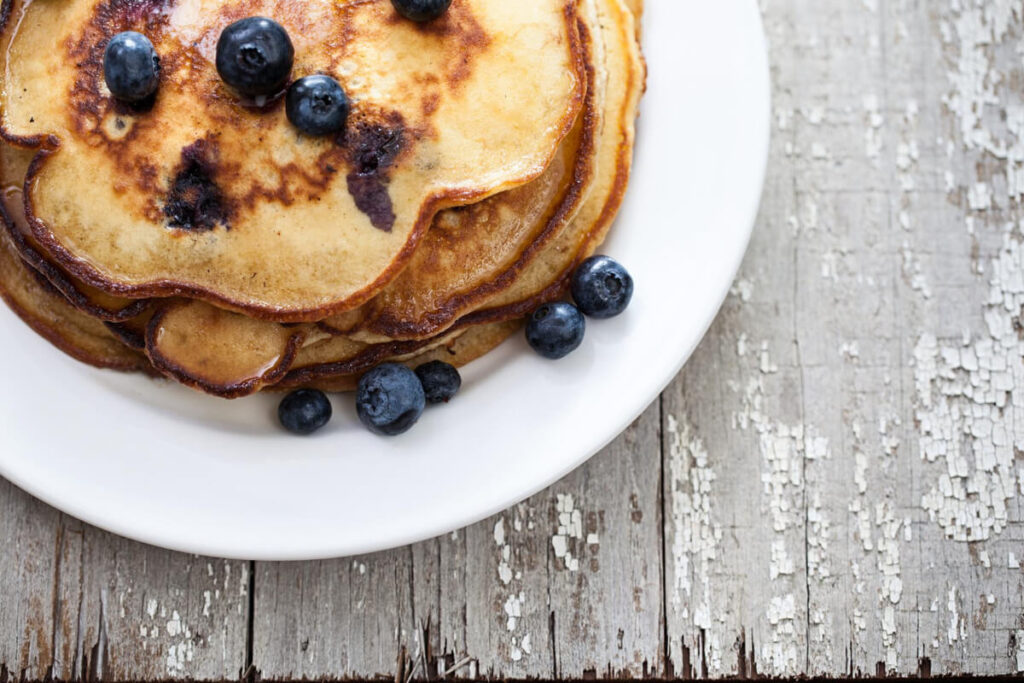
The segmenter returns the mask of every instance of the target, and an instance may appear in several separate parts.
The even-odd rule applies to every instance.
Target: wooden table
[[[1024,671],[1024,263],[1021,201],[1024,197],[1024,4],[1019,0],[762,0],[774,68],[773,145],[762,210],[747,261],[717,322],[683,374],[620,439],[586,466],[555,486],[494,518],[435,540],[373,556],[296,564],[251,563],[187,556],[140,545],[83,525],[0,482],[0,659],[11,677],[195,678],[428,677],[748,676],[756,674],[1012,673]]]

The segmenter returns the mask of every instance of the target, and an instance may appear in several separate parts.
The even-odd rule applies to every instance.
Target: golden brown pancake
[[[526,315],[543,302],[558,298],[565,293],[571,273],[580,262],[593,253],[604,240],[621,206],[631,170],[637,110],[644,87],[645,67],[635,35],[634,17],[622,0],[598,0],[597,5],[603,39],[604,65],[598,77],[599,86],[605,89],[601,129],[597,137],[598,174],[583,206],[573,221],[545,247],[544,254],[529,265],[512,286],[479,309],[465,316],[456,326],[467,326],[504,320]]]
[[[157,307],[156,312],[145,326],[141,342],[154,367],[160,372],[188,386],[225,398],[235,398],[251,394],[270,386],[289,376],[288,386],[303,385],[303,377],[314,379],[362,372],[380,363],[424,352],[446,343],[463,334],[462,330],[443,334],[431,339],[367,344],[341,336],[330,336],[309,325],[271,324],[219,309],[198,300],[171,300]],[[114,327],[124,335],[124,342],[133,346],[137,328],[135,320]]]
[[[597,59],[595,92],[602,105],[600,112],[594,112],[598,127],[594,149],[599,152],[597,178],[588,178],[586,200],[575,220],[563,227],[528,265],[516,273],[517,278],[505,293],[492,297],[485,309],[464,316],[455,327],[461,329],[488,322],[500,322],[523,316],[542,302],[561,295],[574,265],[594,251],[605,235],[620,204],[630,169],[636,108],[643,82],[643,70],[635,40],[631,15],[618,0],[602,0],[595,5],[588,3],[595,13],[588,20],[604,27],[595,38],[595,51],[601,56]],[[427,343],[437,343],[437,337],[394,342],[389,338],[355,339],[344,337],[312,344],[303,341],[301,350],[293,354],[294,339],[304,331],[268,323],[258,324],[241,316],[221,312],[221,323],[207,325],[220,336],[215,343],[207,336],[201,351],[182,344],[161,349],[160,337],[151,333],[147,338],[148,351],[157,366],[181,380],[221,395],[239,395],[268,384],[267,373],[273,378],[288,370],[289,386],[316,379],[357,373],[392,356],[421,351]],[[161,318],[159,325],[183,327],[181,334],[188,335],[189,316]],[[204,320],[212,321],[217,309],[205,306]],[[203,358],[202,376],[190,359]],[[457,250],[461,243],[452,239],[446,249]],[[231,368],[227,374],[218,374],[218,367]],[[500,195],[482,203],[499,203]],[[248,351],[254,346],[261,351],[254,356]],[[410,267],[423,267],[417,260]],[[291,370],[284,365],[294,362]],[[435,248],[443,253],[444,245]]]
[[[563,221],[526,249],[527,258],[519,258],[515,267],[490,280],[483,278],[480,290],[458,311],[464,315],[457,325],[461,327],[526,315],[541,303],[561,296],[567,287],[568,277],[577,264],[591,254],[604,239],[621,204],[631,168],[636,112],[644,87],[645,67],[635,36],[636,26],[632,14],[621,0],[600,0],[592,5],[583,3],[598,15],[588,17],[589,23],[602,28],[594,31],[593,43],[598,73],[588,95],[602,105],[599,111],[592,112],[592,125],[600,126],[596,142],[587,142],[598,157],[597,178],[592,178],[587,167],[583,207],[572,221]],[[375,312],[378,320],[360,324],[350,322],[365,313],[361,310],[325,320],[329,329],[368,339],[416,337],[417,329],[407,324],[397,324],[394,312]],[[416,298],[416,288],[409,286],[398,296],[389,295],[397,281],[379,295],[383,306],[406,305],[406,311],[415,310],[426,321],[435,321],[435,325],[424,328],[435,334],[441,329],[436,323],[452,324],[448,309],[432,310],[428,307],[417,309],[409,303]],[[442,242],[443,237],[438,237],[422,261],[441,260],[458,249]],[[420,262],[420,252],[400,280],[423,281],[413,270]],[[479,205],[500,201],[501,195]],[[474,244],[472,235],[461,246]],[[366,306],[372,310],[379,302],[375,300]],[[518,191],[529,192],[528,185]],[[429,248],[426,240],[421,250]]]
[[[640,33],[640,27],[644,6],[644,0],[623,0],[626,6],[633,16],[638,36]]]
[[[42,277],[21,260],[6,234],[0,233],[0,296],[15,314],[37,333],[71,357],[95,367],[126,371],[143,369],[148,365],[145,356],[126,348],[98,321],[77,311]]]
[[[587,93],[583,110],[546,171],[537,179],[523,186],[493,196],[475,204],[439,212],[405,271],[364,306],[326,319],[320,327],[335,334],[343,334],[362,341],[375,342],[397,339],[423,339],[436,336],[469,312],[513,284],[521,272],[542,253],[545,245],[573,219],[586,197],[596,169],[595,133],[600,123],[599,103],[601,94],[595,86],[593,46],[584,20],[580,20],[580,33],[587,55]],[[593,0],[583,0],[581,11],[593,10]]]
[[[210,393],[232,397],[274,386],[281,388],[310,385],[337,390],[351,388],[361,372],[386,360],[422,361],[445,353],[458,365],[485,353],[520,324],[515,320],[543,301],[560,296],[573,267],[602,241],[618,208],[629,173],[636,102],[643,87],[643,70],[630,11],[620,0],[584,0],[583,18],[594,34],[588,66],[588,110],[581,114],[544,173],[530,183],[469,206],[439,213],[405,272],[362,308],[327,321],[358,321],[347,329],[357,337],[323,337],[330,325],[277,325],[226,312],[195,300],[168,300],[159,304],[151,321],[147,314],[108,326],[126,345],[145,348],[162,373]],[[434,304],[448,301],[459,302],[447,309]],[[407,330],[404,338],[399,326],[411,322]],[[395,296],[404,280],[405,294]],[[491,217],[504,210],[503,221]],[[570,206],[556,219],[559,207]],[[480,291],[475,299],[465,294]]]
[[[333,377],[363,372],[382,362],[421,353],[451,341],[462,334],[462,330],[447,332],[430,339],[382,342],[375,344],[362,343],[343,336],[332,336],[309,345],[300,350],[285,378],[290,385],[302,385],[306,382],[325,377]]]
[[[473,327],[452,337],[432,348],[375,360],[374,365],[383,362],[401,362],[413,368],[421,364],[434,360],[440,360],[458,367],[464,366],[489,352],[522,327],[521,321],[516,320]],[[289,390],[300,386],[317,388],[330,392],[353,391],[365,368],[355,370],[348,374],[321,373],[317,370],[325,370],[323,365],[306,367],[297,367],[271,389],[278,390]]]
[[[594,171],[593,137],[596,126],[594,92],[589,92],[585,110],[544,174],[525,186],[496,195],[476,204],[439,213],[422,245],[402,276],[371,302],[343,317],[359,322],[351,328],[362,330],[381,320],[396,325],[401,314],[406,314],[407,336],[437,344],[437,337],[476,301],[509,284],[519,270],[537,254],[545,239],[561,230],[578,209]],[[331,325],[292,327],[270,322],[260,322],[198,302],[181,300],[162,304],[145,337],[146,351],[157,368],[184,383],[224,396],[237,396],[255,391],[276,380],[296,356],[296,348],[309,346],[324,329],[339,334]],[[304,349],[297,357],[324,366],[323,373],[336,374],[407,349],[422,349],[426,344],[395,345],[404,335],[353,335],[349,329],[347,337],[314,346],[317,356]]]
[[[388,0],[321,2],[310,0],[139,0],[95,0],[74,3],[30,2],[7,24],[12,33],[2,105],[4,134],[45,144],[26,184],[32,230],[41,246],[79,279],[112,294],[136,297],[188,294],[279,321],[309,320],[362,303],[398,273],[439,208],[478,200],[540,175],[577,115],[582,97],[582,63],[572,0],[533,0],[527,3],[457,0],[445,17],[424,27],[399,19]],[[246,107],[221,83],[213,65],[214,44],[223,27],[240,16],[269,15],[287,28],[297,51],[293,76],[323,71],[339,78],[355,105],[343,140],[301,137],[286,120],[282,106]],[[101,66],[102,50],[111,35],[126,29],[142,30],[154,41],[162,60],[161,88],[150,110],[141,113],[122,106],[106,95]],[[521,88],[521,74],[531,73],[530,88]]]
[[[250,394],[276,382],[284,376],[307,337],[307,326],[291,326],[271,324],[235,313],[229,313],[197,300],[174,302],[158,308],[146,327],[145,342],[147,354],[156,369],[184,384],[226,398],[233,398]]]
[[[603,56],[599,63],[598,89],[602,94],[601,126],[597,136],[598,174],[582,208],[573,221],[544,247],[543,253],[528,266],[512,286],[481,309],[462,318],[452,329],[468,329],[468,334],[483,324],[506,322],[526,315],[542,302],[555,299],[564,294],[571,272],[580,261],[592,254],[604,239],[620,207],[631,169],[637,107],[643,90],[645,70],[636,40],[633,16],[621,0],[598,0],[592,20],[601,27],[594,40]],[[294,369],[284,379],[291,386],[315,381],[326,382],[325,378],[356,373],[366,367],[351,367],[349,361],[333,362],[322,357],[330,354],[329,342],[323,342],[318,351],[300,350]],[[337,341],[337,345],[346,348],[353,343],[349,338]],[[343,386],[352,381],[350,377],[339,381]]]
[[[37,150],[17,148],[9,144],[0,142],[0,215],[10,240],[10,244],[31,267],[46,277],[50,284],[63,294],[70,304],[87,315],[107,321],[121,321],[136,317],[149,305],[148,300],[125,299],[113,296],[77,281],[37,247],[29,229],[24,213],[23,186],[29,165]]]

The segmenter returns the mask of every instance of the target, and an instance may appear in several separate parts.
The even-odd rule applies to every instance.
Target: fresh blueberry
[[[457,369],[452,365],[438,360],[419,365],[414,371],[422,384],[427,401],[433,404],[449,402],[455,395],[461,387],[461,378]]]
[[[425,407],[425,396],[423,386],[414,372],[405,366],[395,363],[385,363],[371,370],[362,376],[358,384],[356,396],[356,405],[359,418],[370,431],[382,435],[398,435],[408,430],[419,418]]]
[[[279,403],[278,414],[281,424],[290,432],[301,435],[308,435],[320,429],[328,423],[332,415],[332,407],[330,401],[323,392],[313,389],[300,389],[289,394]]]
[[[319,136],[335,133],[343,129],[350,110],[350,103],[342,87],[335,79],[325,75],[311,75],[296,80],[289,88],[285,99],[286,115],[290,122],[300,130],[308,135]]]
[[[427,22],[438,18],[446,12],[451,4],[451,0],[392,0],[392,3],[397,12],[407,19],[416,22]]]
[[[539,306],[528,319],[526,329],[526,338],[531,347],[542,356],[549,359],[561,359],[579,347],[585,334],[585,319],[581,312],[573,305],[565,302],[555,302]]]
[[[286,30],[275,21],[262,17],[249,17],[232,23],[221,33],[216,50],[216,68],[223,81],[242,94],[252,97],[273,95],[281,91],[287,83],[293,65],[294,49]]]
[[[160,61],[153,44],[146,36],[134,31],[126,31],[113,36],[105,49],[103,63],[105,81],[109,90],[116,98],[128,102],[137,102],[147,99],[155,93],[159,85]]]
[[[580,310],[588,316],[599,318],[609,318],[621,314],[629,304],[633,295],[634,287],[632,278],[623,266],[613,259],[606,256],[593,256],[584,261],[573,274],[571,285],[572,296]]]

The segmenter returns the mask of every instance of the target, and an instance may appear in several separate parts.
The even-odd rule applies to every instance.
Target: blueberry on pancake
[[[274,95],[283,89],[288,80],[294,62],[294,48],[286,30],[279,23],[264,17],[249,17],[232,23],[222,33],[217,43],[216,58],[217,70],[224,82],[242,94],[253,97]]]

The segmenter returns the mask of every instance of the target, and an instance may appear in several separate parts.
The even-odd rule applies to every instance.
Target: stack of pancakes
[[[6,229],[0,234],[0,295],[28,325],[71,356],[95,366],[160,374],[218,396],[237,397],[268,388],[351,389],[362,372],[384,361],[419,363],[437,358],[460,366],[497,346],[539,304],[564,296],[571,271],[601,244],[621,204],[631,165],[634,123],[645,76],[638,41],[639,0],[454,0],[446,16],[422,26],[401,20],[387,0],[5,0],[0,43],[4,82],[0,98],[0,204]],[[280,102],[245,103],[219,80],[212,58],[218,35],[234,19],[267,15],[285,26],[295,46],[294,77],[327,72],[342,82],[354,104],[344,135],[326,139],[305,137],[288,123]],[[150,37],[161,58],[161,88],[152,102],[132,107],[112,99],[103,82],[102,54],[109,37],[129,29]]]

